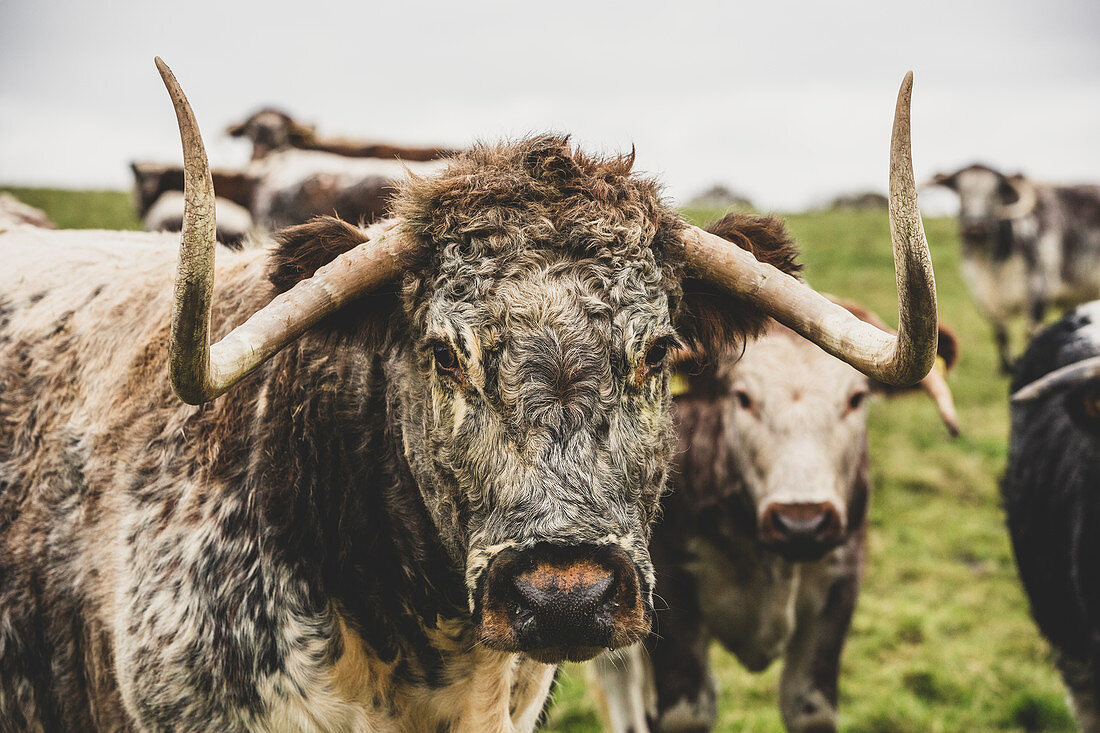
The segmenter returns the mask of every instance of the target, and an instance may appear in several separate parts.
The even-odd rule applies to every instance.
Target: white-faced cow
[[[835,731],[840,657],[858,595],[864,559],[867,509],[871,491],[865,404],[872,393],[898,394],[898,390],[868,378],[783,326],[774,323],[744,350],[701,367],[687,363],[684,391],[673,400],[680,440],[671,480],[673,493],[662,501],[663,515],[654,528],[650,549],[658,580],[655,593],[667,608],[656,612],[652,634],[638,647],[598,658],[593,676],[601,689],[610,728],[617,733],[711,730],[717,717],[717,688],[708,663],[710,643],[715,638],[751,671],[762,671],[781,656],[784,660],[779,705],[789,731]],[[958,430],[954,406],[942,372],[936,368],[919,385],[933,398],[952,435]],[[742,217],[733,214],[709,228],[716,233],[734,237],[747,226]],[[939,351],[947,366],[958,352],[954,336],[941,330]],[[882,322],[864,309],[848,304],[849,311],[877,325]]]
[[[1066,308],[1100,297],[1100,186],[1064,186],[1039,183],[1021,175],[1006,175],[983,165],[972,165],[950,174],[937,174],[931,182],[956,192],[960,199],[959,227],[962,244],[962,265],[964,278],[976,302],[993,327],[1004,373],[1011,373],[1013,359],[1008,326],[1016,316],[1027,315],[1032,335],[1040,328],[1048,305]]]
[[[1020,359],[1013,380],[1009,461],[1002,485],[1002,495],[1018,568],[1037,625],[1052,647],[1082,731],[1100,732],[1100,499],[1100,300],[1078,308],[1037,335]]]
[[[0,543],[0,720],[15,730],[181,730],[532,731],[558,664],[633,644],[649,631],[654,573],[646,545],[675,446],[666,354],[678,344],[707,354],[756,330],[770,314],[861,369],[899,385],[921,380],[934,362],[937,331],[934,284],[913,185],[907,126],[911,76],[900,93],[891,152],[901,325],[897,337],[860,321],[770,263],[790,262],[787,243],[745,235],[743,249],[684,222],[661,198],[657,184],[631,173],[632,158],[593,159],[556,136],[474,148],[431,177],[403,181],[392,218],[365,230],[329,218],[281,232],[267,248],[215,254],[213,189],[195,119],[172,73],[157,59],[177,110],[184,145],[187,203],[174,293],[167,235],[15,229],[0,241]]]

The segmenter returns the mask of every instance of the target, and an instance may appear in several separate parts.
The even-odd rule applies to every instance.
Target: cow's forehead
[[[970,168],[959,172],[956,177],[956,186],[960,196],[966,198],[984,198],[993,196],[997,191],[1001,183],[1001,176],[992,170],[981,168]]]
[[[849,365],[833,357],[803,338],[784,328],[772,327],[764,336],[748,345],[743,356],[729,367],[729,379],[780,398],[794,394],[807,398],[816,396],[828,399],[835,397],[846,398],[853,387],[866,386],[868,379]]]
[[[483,346],[493,346],[508,338],[509,333],[542,330],[554,331],[563,337],[586,330],[599,331],[609,338],[614,334],[625,342],[640,338],[650,331],[671,329],[670,301],[665,274],[652,255],[625,263],[609,263],[590,260],[556,259],[552,251],[542,251],[539,256],[529,257],[521,268],[514,260],[505,265],[502,272],[485,273],[478,277],[442,276],[436,280],[441,287],[431,292],[426,327],[447,331],[458,330],[477,338]],[[446,269],[457,273],[477,266],[473,261],[450,262]]]

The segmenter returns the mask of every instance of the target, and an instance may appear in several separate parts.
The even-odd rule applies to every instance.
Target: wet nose
[[[843,537],[843,521],[837,508],[829,502],[813,503],[779,503],[768,506],[762,516],[760,527],[761,540],[767,544],[797,552],[822,551],[836,545]]]
[[[614,571],[593,560],[582,560],[567,564],[539,563],[532,569],[515,576],[512,582],[516,607],[516,631],[521,643],[535,647],[565,644],[604,646],[610,630],[614,608],[612,602],[617,590],[618,580]]]
[[[518,553],[505,552],[490,565],[483,604],[482,625],[489,639],[503,640],[541,661],[590,658],[604,648],[631,643],[646,630],[647,619],[636,568],[625,552],[618,548],[599,547],[567,548],[543,547]]]

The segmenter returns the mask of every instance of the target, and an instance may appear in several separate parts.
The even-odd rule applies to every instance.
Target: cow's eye
[[[740,389],[735,391],[735,396],[741,409],[750,410],[752,406],[752,400],[746,391]]]
[[[453,377],[458,375],[459,371],[459,366],[457,357],[453,349],[448,344],[442,343],[436,343],[433,347],[433,357],[436,369],[441,374],[448,375]]]
[[[661,367],[668,353],[669,345],[667,339],[657,339],[649,348],[645,356],[645,363],[651,370],[655,370]]]
[[[858,391],[851,395],[848,400],[848,411],[855,411],[861,407],[868,393],[867,391]]]

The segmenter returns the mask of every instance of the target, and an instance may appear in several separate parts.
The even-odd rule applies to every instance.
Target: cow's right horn
[[[1020,389],[1012,395],[1011,401],[1016,404],[1035,400],[1059,390],[1068,389],[1100,376],[1100,356],[1095,356],[1060,368],[1049,373]]]
[[[412,240],[397,234],[395,221],[371,229],[377,236],[337,257],[314,274],[278,296],[214,345],[209,344],[216,236],[214,193],[208,162],[194,114],[182,90],[168,66],[158,57],[155,62],[174,104],[183,146],[185,177],[185,202],[170,340],[170,376],[173,389],[183,401],[196,405],[216,398],[326,316],[334,312],[348,302],[399,276]]]
[[[697,227],[688,227],[683,236],[686,258],[696,271],[711,282],[752,301],[777,320],[874,379],[896,386],[909,386],[921,380],[933,368],[938,338],[936,296],[932,265],[919,212],[912,167],[909,126],[912,72],[907,74],[899,91],[891,142],[890,181],[890,220],[899,298],[899,329],[896,337],[861,320],[796,279],[767,264],[759,262],[749,252]]]

